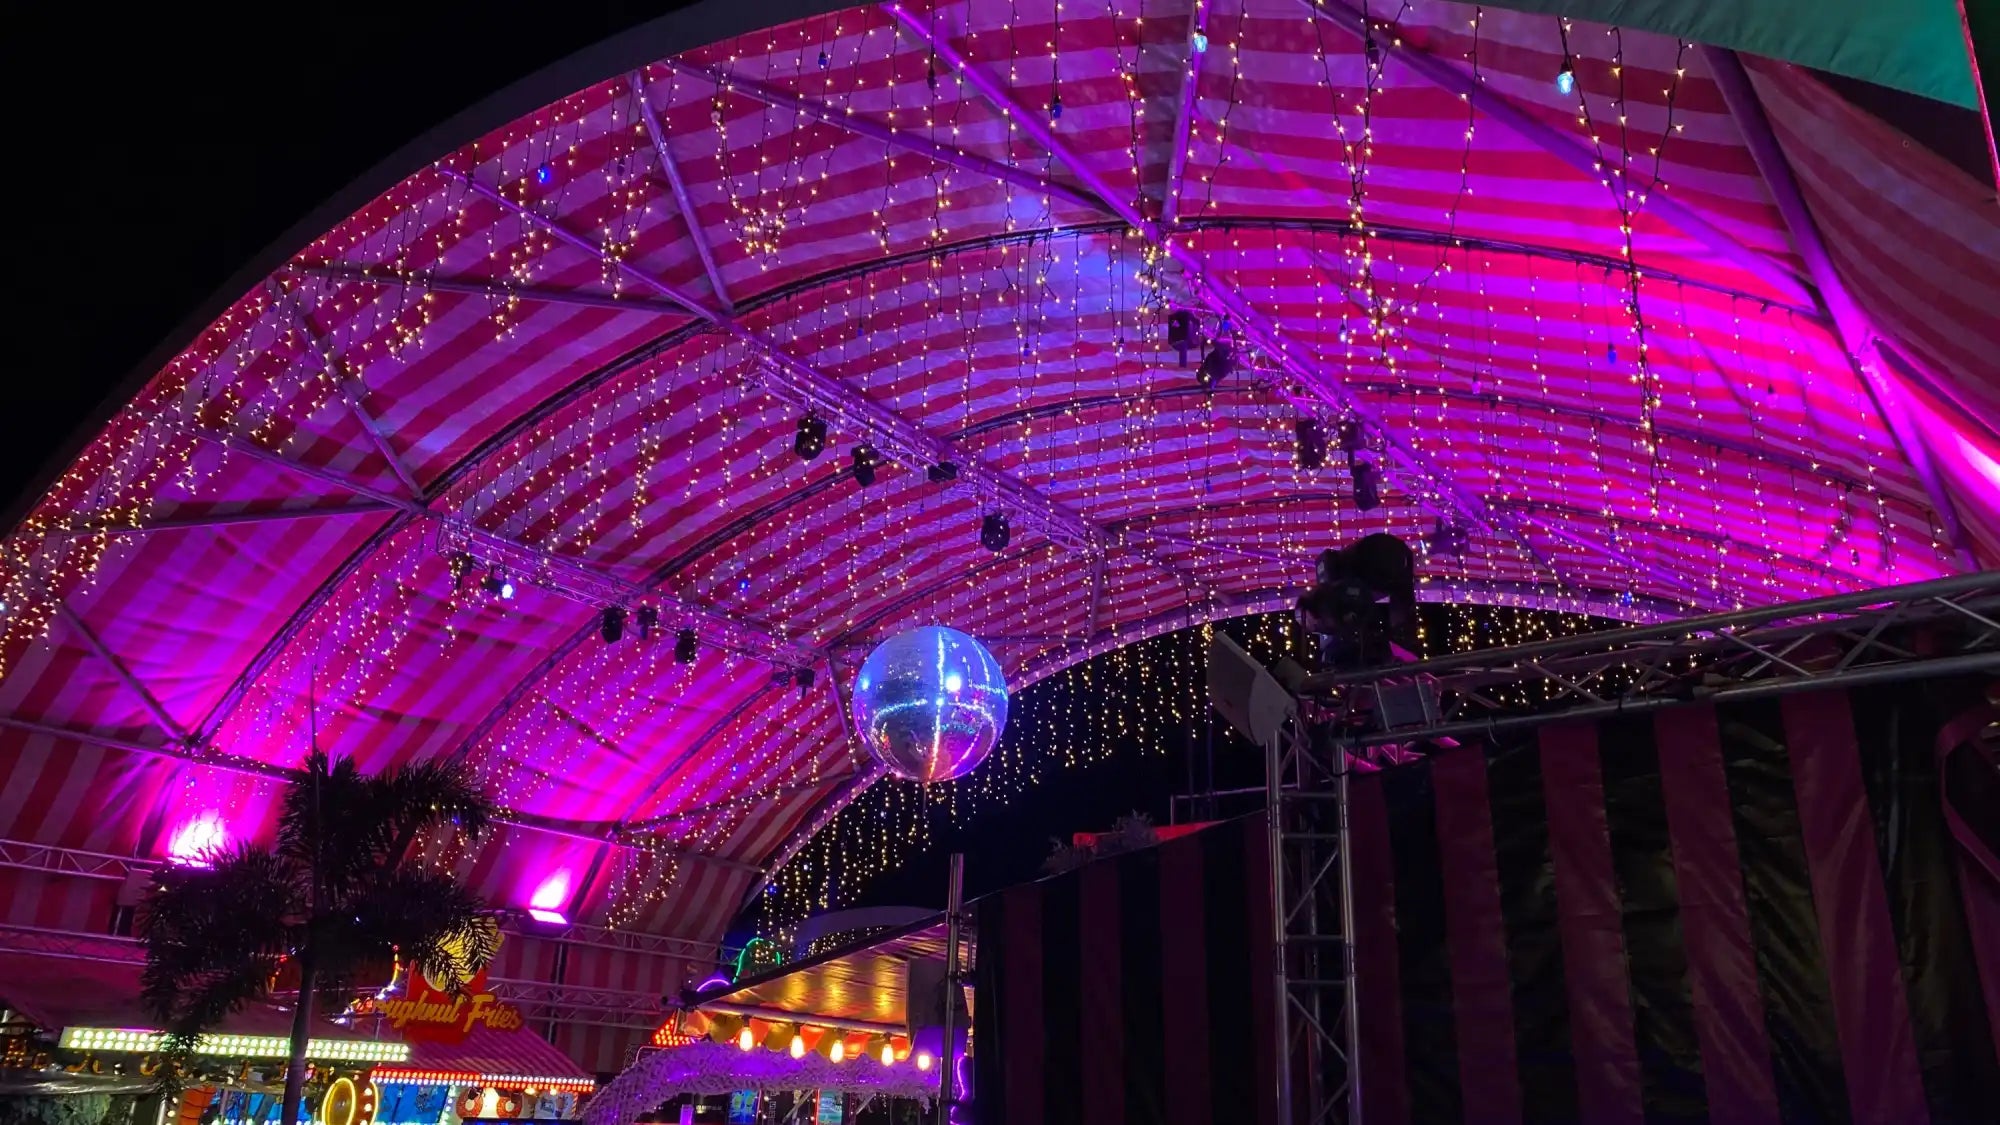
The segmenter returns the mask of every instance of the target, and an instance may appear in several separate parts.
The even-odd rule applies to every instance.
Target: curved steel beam
[[[1171,227],[1179,217],[1181,189],[1190,146],[1193,121],[1198,109],[1199,89],[1206,49],[1206,29],[1209,17],[1211,0],[1192,0],[1188,31],[1184,44],[1183,66],[1174,119],[1169,160],[1161,190],[1161,223]]]
[[[918,467],[947,462],[959,464],[959,480],[992,498],[991,502],[1009,510],[1021,522],[1077,551],[1101,550],[1101,538],[1081,514],[1056,503],[1011,474],[962,455],[902,413],[882,405],[845,382],[797,356],[779,342],[752,327],[735,313],[709,306],[692,293],[616,255],[552,217],[509,197],[505,192],[449,165],[439,164],[438,173],[506,213],[685,308],[755,354],[762,362],[767,382],[806,399],[815,409],[867,431],[875,444],[890,457]]]
[[[1969,572],[1980,569],[1949,492],[1932,461],[1930,448],[1894,374],[1883,372],[1878,342],[1882,336],[1873,320],[1853,297],[1835,266],[1754,88],[1734,51],[1703,45],[1702,50],[1727,106],[1767,187],[1857,375],[1898,448],[1927,493],[1934,512],[1962,568]]]

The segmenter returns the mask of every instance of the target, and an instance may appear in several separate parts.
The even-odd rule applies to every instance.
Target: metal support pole
[[[1273,970],[1275,1024],[1272,1048],[1275,1053],[1276,1099],[1279,1125],[1292,1125],[1290,1021],[1286,931],[1287,906],[1284,888],[1282,818],[1283,776],[1282,733],[1272,735],[1265,747],[1269,889],[1271,902]]]
[[[1363,1121],[1361,1095],[1362,1077],[1358,1054],[1358,1025],[1359,1017],[1355,941],[1356,932],[1352,885],[1350,814],[1348,801],[1351,760],[1344,751],[1336,748],[1335,753],[1339,858],[1342,971],[1344,999],[1344,1044],[1348,1105],[1347,1125],[1359,1125]]]
[[[949,1125],[955,1097],[954,1082],[956,1075],[955,1045],[957,1014],[962,996],[962,974],[959,966],[962,928],[964,853],[950,855],[948,880],[945,988],[946,992],[942,1020],[942,1038],[939,1061],[940,1075],[940,1093],[936,1120],[939,1125]]]

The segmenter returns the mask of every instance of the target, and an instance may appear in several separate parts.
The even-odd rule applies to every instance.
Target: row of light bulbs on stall
[[[899,1055],[893,1043],[883,1040],[877,1056],[882,1066],[891,1066],[910,1055]],[[794,1031],[787,1049],[791,1058],[801,1059],[807,1051],[802,1029]],[[746,1053],[756,1048],[758,1039],[750,1027],[745,1026],[738,1033],[735,1044]],[[833,1063],[844,1062],[848,1056],[845,1041],[835,1036],[828,1050],[827,1057]],[[919,1050],[914,1052],[914,1062],[919,1071],[928,1071],[933,1064],[933,1056],[927,1051]]]

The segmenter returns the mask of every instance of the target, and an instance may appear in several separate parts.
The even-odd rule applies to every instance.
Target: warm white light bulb
[[[884,1044],[881,1050],[881,1059],[882,1065],[887,1066],[892,1065],[895,1061],[895,1053],[893,1045],[888,1044]]]
[[[928,1071],[932,1064],[932,1057],[928,1051],[918,1051],[916,1054],[916,1060],[917,1066],[920,1071]]]
[[[837,1063],[844,1061],[845,1057],[845,1052],[844,1041],[836,1038],[830,1049],[829,1054],[830,1061]]]
[[[802,1034],[795,1032],[790,1043],[789,1052],[790,1056],[795,1059],[802,1058],[806,1049]]]
[[[737,1038],[737,1044],[742,1051],[751,1051],[755,1044],[754,1035],[750,1028],[746,1025],[740,1032]]]

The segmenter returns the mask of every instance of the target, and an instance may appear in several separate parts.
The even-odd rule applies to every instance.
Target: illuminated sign
[[[164,1034],[158,1030],[72,1027],[64,1031],[58,1044],[65,1049],[145,1054],[158,1051]],[[409,1046],[403,1042],[309,1038],[306,1053],[310,1059],[364,1062],[401,1062],[409,1059]],[[290,1056],[289,1038],[278,1036],[208,1034],[198,1041],[195,1054],[213,1056],[282,1059]]]
[[[461,992],[454,993],[442,989],[424,973],[413,970],[407,973],[408,992],[402,997],[386,997],[377,1002],[376,1009],[399,1032],[412,1039],[452,1043],[463,1041],[475,1027],[483,1026],[500,1032],[520,1029],[525,1022],[518,1008],[501,1000],[488,987],[486,970],[480,970]]]

